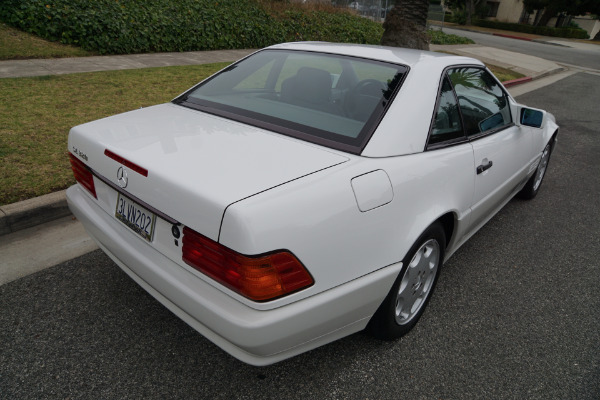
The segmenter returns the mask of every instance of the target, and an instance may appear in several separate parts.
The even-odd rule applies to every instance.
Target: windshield
[[[407,71],[406,66],[345,56],[301,51],[277,50],[263,50],[233,65],[176,99],[176,103],[243,122],[316,143],[359,154],[378,123]]]

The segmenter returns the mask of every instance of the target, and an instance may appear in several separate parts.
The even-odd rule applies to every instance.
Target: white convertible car
[[[68,206],[103,250],[145,290],[200,333],[238,359],[254,365],[268,365],[364,329],[385,340],[400,337],[415,325],[431,296],[443,262],[515,195],[532,199],[539,191],[559,129],[552,114],[518,104],[480,61],[469,58],[397,48],[319,43],[292,43],[265,48],[220,71],[167,104],[145,108],[74,127],[69,134],[70,161],[78,183],[67,190]]]

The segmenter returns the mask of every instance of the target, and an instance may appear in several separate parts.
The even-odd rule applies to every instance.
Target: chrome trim
[[[172,224],[179,225],[180,222],[151,206],[147,203],[123,189],[109,180],[102,176],[93,169],[88,167],[89,169],[95,177],[112,188],[116,191],[122,194],[155,214],[161,218]]]

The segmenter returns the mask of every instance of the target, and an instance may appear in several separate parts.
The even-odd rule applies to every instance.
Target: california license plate
[[[116,206],[115,217],[141,237],[150,242],[153,238],[154,230],[156,219],[156,215],[127,197],[122,195],[119,192]]]

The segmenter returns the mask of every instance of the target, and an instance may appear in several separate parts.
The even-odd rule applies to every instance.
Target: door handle
[[[486,164],[483,164],[479,165],[476,169],[477,174],[480,174],[492,167],[493,163],[494,162],[490,161]]]

